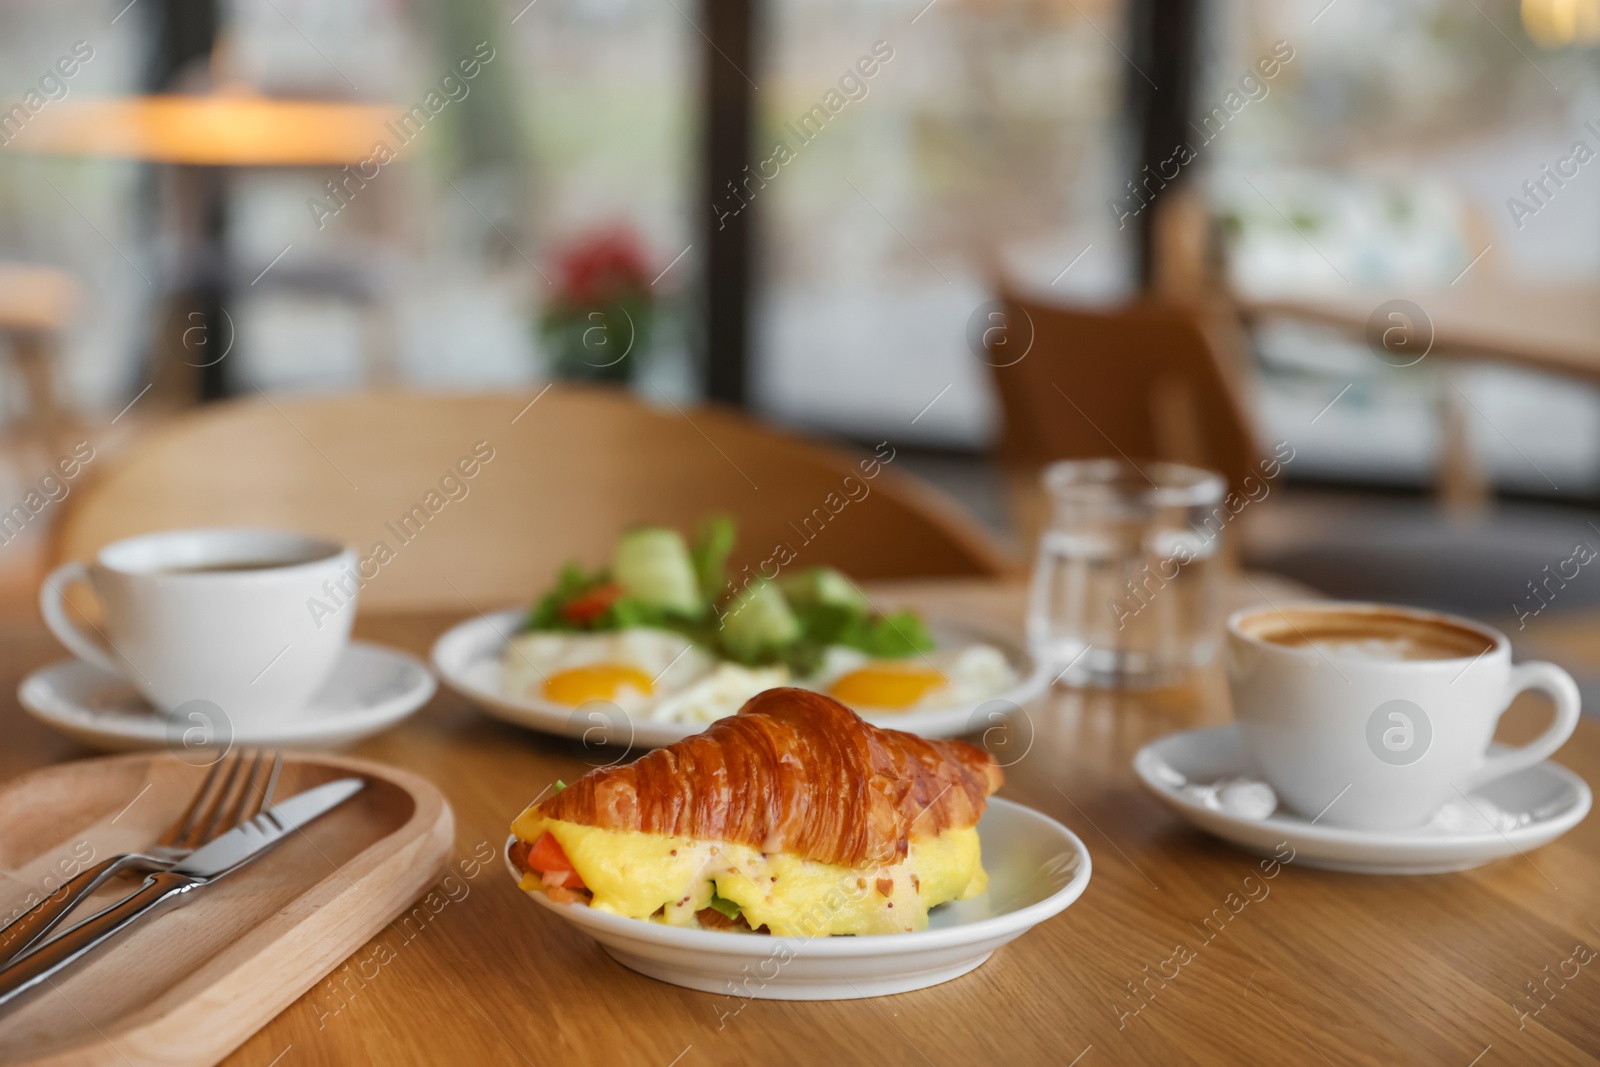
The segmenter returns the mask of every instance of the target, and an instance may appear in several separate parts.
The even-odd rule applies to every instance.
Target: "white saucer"
[[[928,930],[908,933],[818,938],[781,938],[752,933],[679,928],[590,910],[586,905],[557,903],[538,890],[527,895],[592,936],[612,957],[630,969],[668,983],[729,996],[730,1012],[744,999],[803,1000],[844,1000],[899,993],[944,983],[978,968],[996,949],[1065,909],[1081,895],[1091,878],[1091,857],[1081,840],[1063,825],[1023,805],[992,797],[979,825],[983,865],[991,880],[987,892],[974,900],[945,904],[931,911]],[[508,869],[518,882],[522,874],[506,859]]]
[[[703,731],[707,723],[657,722],[640,715],[629,716],[618,709],[618,722],[603,721],[600,713],[537,699],[504,695],[500,687],[500,656],[508,638],[519,631],[528,613],[522,609],[511,609],[467,620],[443,634],[434,645],[430,660],[444,684],[495,717],[514,724],[585,741],[657,748]],[[964,623],[929,620],[929,629],[940,647],[984,642],[1001,650],[1021,680],[1016,686],[985,701],[905,714],[863,715],[874,724],[932,738],[954,737],[991,727],[996,720],[986,714],[992,708],[1025,705],[1049,688],[1051,677],[1049,666],[1036,661],[1019,637]]]
[[[426,703],[436,690],[433,677],[421,661],[397,649],[363,642],[351,642],[335,667],[332,675],[298,716],[264,726],[231,726],[233,744],[269,747],[328,748],[343,746],[392,726]],[[18,688],[18,700],[35,718],[91,747],[113,751],[183,746],[187,724],[177,724],[155,711],[129,683],[82,661],[69,658],[31,673]],[[231,727],[206,724],[208,743],[223,743]]]
[[[1184,793],[1178,784],[1185,780],[1204,784],[1232,777],[1262,777],[1243,745],[1236,725],[1172,734],[1143,747],[1135,756],[1134,769],[1152,792],[1194,825],[1253,852],[1270,856],[1281,841],[1295,850],[1293,864],[1350,872],[1380,874],[1430,874],[1470,869],[1509,855],[1524,854],[1555,839],[1581,821],[1591,808],[1592,794],[1584,780],[1566,768],[1549,761],[1491,782],[1474,792],[1467,801],[1515,815],[1529,813],[1531,821],[1514,829],[1498,830],[1484,817],[1481,830],[1448,831],[1433,827],[1393,832],[1374,832],[1317,825],[1285,809],[1257,821],[1212,808]]]

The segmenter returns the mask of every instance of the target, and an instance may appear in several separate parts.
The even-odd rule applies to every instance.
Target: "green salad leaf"
[[[821,668],[828,646],[842,646],[858,650],[876,659],[901,659],[932,650],[935,643],[922,620],[914,613],[906,611],[877,615],[832,604],[818,604],[796,612],[801,626],[801,637],[785,648],[781,657],[796,677],[805,678]]]
[[[815,674],[831,645],[849,647],[877,659],[905,658],[931,650],[935,644],[920,616],[908,611],[878,614],[852,580],[834,568],[817,566],[785,574],[776,580],[754,579],[733,591],[727,578],[727,567],[737,537],[733,518],[716,514],[699,523],[691,546],[675,531],[665,527],[638,527],[621,536],[612,566],[588,570],[573,562],[562,568],[553,587],[531,607],[525,630],[566,632],[607,632],[639,627],[663,628],[680,633],[724,658],[753,667],[782,663],[799,679]]]
[[[722,593],[727,584],[726,563],[736,542],[737,530],[735,521],[731,516],[720,514],[706,518],[699,524],[691,551],[691,556],[701,595],[709,602],[715,601]]]
[[[587,629],[564,616],[564,610],[569,604],[609,583],[609,573],[604,569],[587,572],[577,563],[568,563],[558,574],[555,587],[536,601],[524,626],[526,630],[563,631]]]
[[[911,611],[899,611],[878,617],[869,624],[863,638],[852,646],[879,658],[903,658],[930,651],[936,646],[934,640],[919,616]]]
[[[617,630],[638,627],[672,628],[669,624],[671,613],[632,597],[622,595],[597,619],[596,630]]]

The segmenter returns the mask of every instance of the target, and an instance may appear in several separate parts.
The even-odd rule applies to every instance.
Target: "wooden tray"
[[[195,894],[193,901],[158,912],[0,1016],[0,1062],[45,1065],[213,1065],[379,932],[440,877],[449,861],[454,835],[452,810],[438,789],[415,775],[368,761],[309,754],[286,758],[277,794],[281,799],[319,783],[354,774],[368,780],[365,790],[242,870]],[[0,787],[0,923],[78,868],[117,852],[147,847],[184,808],[205,772],[169,754],[143,754],[74,762],[48,768]],[[137,884],[120,880],[102,891],[108,902]]]

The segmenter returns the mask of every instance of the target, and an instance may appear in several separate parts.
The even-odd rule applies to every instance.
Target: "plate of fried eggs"
[[[1036,661],[1020,638],[969,623],[934,619],[927,623],[936,647],[904,658],[875,658],[856,648],[828,646],[815,669],[798,678],[783,664],[748,666],[726,660],[678,632],[644,626],[603,632],[524,631],[527,610],[511,609],[465,621],[442,635],[432,649],[432,664],[444,684],[497,718],[526,727],[596,743],[657,747],[699,732],[712,721],[735,713],[749,698],[767,689],[785,686],[808,688],[833,696],[873,723],[930,737],[950,737],[980,730],[1041,695],[1051,683],[1047,666]]]

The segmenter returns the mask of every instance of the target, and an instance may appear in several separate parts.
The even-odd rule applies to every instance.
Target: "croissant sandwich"
[[[811,690],[784,688],[765,691],[704,731],[623,766],[601,768],[524,811],[513,823],[512,861],[525,873],[520,887],[607,912],[679,926],[746,929],[783,936],[887,933],[923,929],[932,906],[978,895],[986,889],[976,825],[1003,775],[987,753],[962,741],[934,741],[868,724],[843,705]]]

